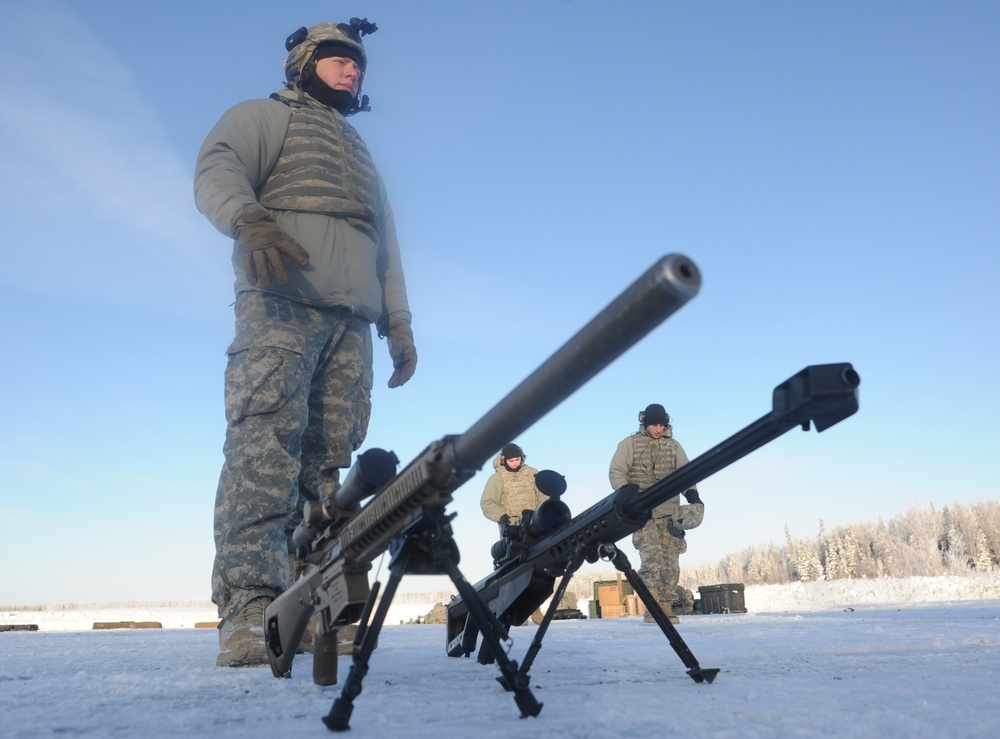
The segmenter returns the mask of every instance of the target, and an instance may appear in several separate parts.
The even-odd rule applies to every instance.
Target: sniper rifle
[[[461,596],[469,617],[483,637],[484,648],[497,661],[523,717],[537,715],[541,708],[525,682],[519,679],[517,663],[509,659],[500,643],[509,639],[505,628],[493,617],[458,569],[459,554],[445,509],[455,490],[468,480],[500,449],[559,404],[696,295],[702,281],[695,263],[676,253],[661,258],[610,304],[463,434],[447,436],[431,444],[396,475],[397,458],[393,453],[375,449],[362,453],[339,488],[325,492],[319,505],[308,507],[293,536],[302,575],[264,610],[265,642],[273,675],[289,677],[294,657],[313,614],[319,616],[314,648],[314,682],[323,685],[336,684],[336,634],[338,627],[358,621],[349,676],[324,723],[333,731],[346,730],[384,620],[402,574],[448,574]],[[388,549],[392,553],[385,591],[375,607],[380,584],[369,587],[367,575],[373,561]]]
[[[667,476],[641,490],[632,483],[624,486],[574,518],[558,495],[566,486],[532,512],[527,512],[517,527],[507,526],[504,538],[492,546],[495,571],[472,587],[477,597],[468,600],[461,591],[447,606],[447,654],[452,657],[469,656],[476,646],[480,619],[470,618],[471,609],[485,601],[492,616],[507,628],[524,622],[552,595],[551,601],[512,683],[505,672],[499,680],[506,690],[530,684],[528,673],[573,575],[585,561],[609,560],[623,574],[658,625],[696,683],[713,681],[719,669],[702,668],[649,590],[615,543],[639,530],[651,518],[653,508],[689,490],[692,486],[797,426],[807,430],[812,422],[819,433],[855,413],[859,408],[858,389],[861,379],[850,363],[808,366],[774,389],[771,412]],[[486,665],[492,662],[493,652],[481,648],[476,660]],[[544,471],[535,476],[540,488],[544,478],[555,473]]]

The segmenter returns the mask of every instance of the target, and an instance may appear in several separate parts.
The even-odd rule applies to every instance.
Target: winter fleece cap
[[[502,448],[501,453],[505,460],[515,458],[523,458],[523,451],[517,444],[509,443]]]
[[[643,414],[643,419],[642,423],[644,427],[652,425],[669,425],[669,416],[662,405],[658,404],[649,404],[646,408]]]

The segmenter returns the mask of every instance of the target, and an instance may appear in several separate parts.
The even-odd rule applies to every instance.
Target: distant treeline
[[[788,582],[861,578],[957,575],[1000,570],[1000,502],[991,501],[973,504],[969,508],[956,503],[939,510],[933,507],[910,510],[905,514],[885,522],[855,524],[827,530],[821,519],[817,537],[806,539],[793,537],[785,525],[786,545],[754,545],[715,564],[686,569],[682,566],[681,584],[694,589],[700,583],[783,584]]]

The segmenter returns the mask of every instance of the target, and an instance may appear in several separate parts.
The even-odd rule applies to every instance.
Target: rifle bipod
[[[613,561],[617,569],[623,572],[635,591],[668,639],[673,648],[688,669],[687,674],[697,683],[706,682],[711,684],[720,670],[715,668],[702,668],[682,638],[648,588],[634,569],[625,555],[613,545],[602,547],[604,555]],[[571,579],[586,558],[586,549],[579,546],[571,556],[564,573],[522,662],[518,675],[524,684],[528,684],[529,680],[527,674],[534,660],[541,648],[541,642],[565,594]],[[509,685],[503,680],[499,680],[506,690],[510,690]]]
[[[615,567],[624,574],[635,592],[666,636],[672,647],[688,670],[687,674],[697,683],[706,682],[711,684],[720,670],[716,668],[702,668],[676,629],[637,572],[632,567],[626,555],[612,543],[609,548],[614,551],[608,556],[606,547],[602,555],[611,560]]]
[[[374,584],[363,609],[355,639],[352,664],[340,696],[334,702],[328,715],[322,719],[330,731],[348,731],[354,700],[362,691],[362,682],[369,669],[369,661],[393,598],[404,574],[447,574],[469,606],[470,614],[499,664],[502,674],[498,681],[511,686],[522,717],[537,716],[542,708],[529,689],[527,678],[519,674],[517,662],[509,659],[500,642],[509,638],[506,631],[488,609],[475,590],[458,569],[458,550],[452,535],[449,516],[443,508],[425,513],[413,527],[390,543],[391,559],[388,569],[390,574],[383,594],[369,621],[379,589],[378,583]]]
[[[559,584],[539,625],[526,653],[517,676],[525,685],[529,684],[528,672],[542,646],[542,640],[560,605],[572,577],[582,564],[585,558],[586,550],[579,546],[573,553]],[[499,679],[502,686],[508,691],[512,688],[506,681]]]

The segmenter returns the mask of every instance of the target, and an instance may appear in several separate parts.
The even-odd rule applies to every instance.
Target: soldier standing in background
[[[535,482],[536,468],[523,464],[526,457],[521,447],[514,443],[507,443],[493,462],[495,473],[488,479],[481,497],[481,508],[485,517],[497,523],[502,537],[507,524],[520,525],[522,513],[526,510],[534,511],[549,498],[538,489]],[[530,618],[536,625],[541,623],[543,615],[541,609],[537,609]]]
[[[523,451],[517,444],[509,443],[503,447],[500,454],[492,461],[495,472],[488,480],[481,497],[481,508],[485,517],[498,523],[501,535],[507,523],[515,525],[520,523],[521,515],[524,510],[535,510],[543,502],[549,498],[536,487],[535,478],[538,470],[523,463],[526,458]]]
[[[286,40],[285,88],[264,99],[240,103],[225,113],[205,139],[196,164],[195,197],[198,208],[222,233],[235,239],[233,254],[236,328],[225,377],[226,437],[215,511],[216,554],[211,589],[221,617],[219,666],[266,665],[262,610],[288,586],[290,535],[301,516],[303,501],[331,497],[339,485],[339,469],[347,468],[367,433],[373,377],[371,324],[386,338],[394,368],[388,387],[399,387],[413,376],[417,359],[410,327],[411,319],[393,218],[382,180],[362,139],[345,117],[369,108],[360,93],[368,61],[361,37],[377,30],[376,25],[355,18],[348,24],[321,23],[299,30]]]
[[[654,508],[652,519],[633,535],[632,542],[641,558],[640,575],[672,623],[680,623],[673,612],[673,604],[680,575],[679,556],[686,551],[685,530],[697,527],[703,519],[704,507],[695,486],[683,493],[689,505],[679,505],[676,497]],[[620,442],[610,464],[609,476],[612,487],[617,490],[629,483],[638,485],[641,490],[669,474],[689,461],[682,447],[672,436],[670,418],[661,404],[650,404],[639,416],[640,427],[638,431]],[[644,620],[651,622],[652,618],[648,613]]]

